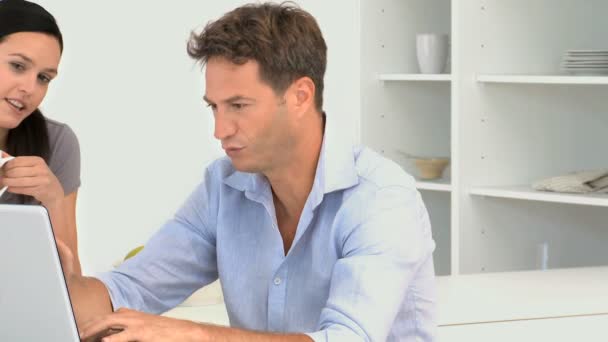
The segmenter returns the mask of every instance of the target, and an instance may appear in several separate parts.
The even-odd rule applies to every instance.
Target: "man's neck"
[[[316,118],[307,124],[311,126],[306,128],[301,131],[310,132],[302,135],[302,138],[290,154],[291,157],[281,169],[274,170],[266,174],[273,191],[275,202],[275,208],[277,215],[282,214],[291,219],[298,219],[313,186],[323,140],[324,124],[323,119]]]

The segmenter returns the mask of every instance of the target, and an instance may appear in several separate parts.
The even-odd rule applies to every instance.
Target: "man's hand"
[[[302,334],[281,334],[257,332],[199,323],[143,313],[127,309],[120,309],[116,312],[96,318],[82,325],[80,338],[85,342],[95,341],[101,337],[101,342],[170,342],[174,341],[185,342],[225,341],[244,342],[312,342],[311,338]]]
[[[60,204],[65,196],[63,188],[57,178],[49,168],[45,161],[39,157],[18,157],[8,162],[3,168],[3,174],[0,183],[0,187],[7,186],[10,193],[32,196],[39,201],[48,209]]]
[[[103,338],[102,342],[127,342],[131,341],[146,342],[165,342],[178,341],[183,342],[204,340],[200,335],[203,331],[197,323],[160,316],[147,314],[127,309],[120,309],[113,313],[96,318],[84,324],[81,329],[81,339],[88,342],[92,338],[111,330],[113,334]]]

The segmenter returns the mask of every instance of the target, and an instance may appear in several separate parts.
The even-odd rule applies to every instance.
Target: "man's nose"
[[[235,123],[231,120],[227,118],[219,110],[215,113],[214,118],[215,123],[214,126],[214,137],[219,140],[223,140],[233,135],[236,131],[236,127]]]

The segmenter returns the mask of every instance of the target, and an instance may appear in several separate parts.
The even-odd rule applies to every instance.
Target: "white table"
[[[475,341],[492,342],[549,341],[553,342],[608,341],[608,314],[607,315],[581,316],[558,318],[523,320],[499,322],[441,326],[438,330],[437,341],[463,341],[470,342]]]
[[[447,325],[528,319],[600,314],[608,314],[608,267],[592,267],[538,271],[510,272],[438,277],[439,326]]]
[[[229,321],[225,305],[221,303],[219,304],[212,304],[195,307],[177,307],[162,315],[164,316],[171,317],[180,319],[184,319],[197,322],[208,323],[227,326],[229,325]]]
[[[608,341],[608,267],[593,267],[537,271],[493,273],[456,276],[438,277],[439,324],[438,337],[439,341],[575,341]]]
[[[438,277],[439,325],[438,337],[440,341],[575,341],[608,340],[608,267],[595,267],[536,271],[495,273]],[[225,306],[221,303],[197,307],[179,307],[164,314],[168,316],[202,322],[225,325],[229,325]]]

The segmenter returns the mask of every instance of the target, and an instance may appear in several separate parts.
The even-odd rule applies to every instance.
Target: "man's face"
[[[290,117],[285,102],[282,97],[277,95],[271,87],[260,80],[258,63],[253,60],[239,66],[223,58],[217,57],[209,60],[206,67],[206,89],[205,100],[212,109],[215,121],[214,136],[221,141],[222,147],[230,158],[235,168],[241,172],[264,173],[272,170],[288,158],[292,139],[290,135]]]

